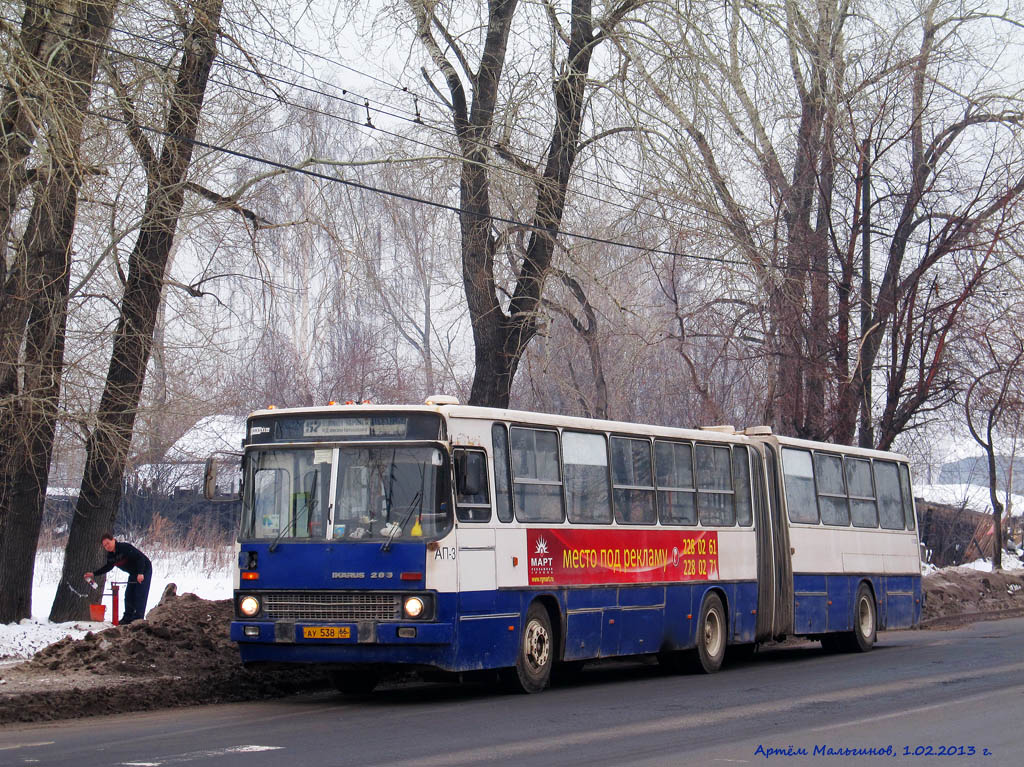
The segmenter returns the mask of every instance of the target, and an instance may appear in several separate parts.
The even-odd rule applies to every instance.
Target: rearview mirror
[[[207,500],[216,501],[236,501],[240,499],[241,469],[241,454],[235,453],[219,453],[211,456],[207,459],[204,469],[203,494]]]
[[[460,450],[454,453],[457,491],[459,496],[475,496],[483,492],[486,485],[486,473],[485,454],[481,451],[470,451]]]

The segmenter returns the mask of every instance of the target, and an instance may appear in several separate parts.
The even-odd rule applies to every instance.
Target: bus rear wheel
[[[696,637],[698,669],[706,673],[715,673],[720,669],[725,655],[727,640],[727,624],[724,610],[720,597],[716,594],[709,594],[704,600],[700,611]]]
[[[378,683],[381,676],[376,672],[368,669],[351,669],[353,670],[335,671],[330,672],[330,681],[337,690],[346,695],[365,695],[371,693]]]
[[[871,590],[866,583],[861,583],[858,588],[854,604],[853,631],[845,636],[845,649],[851,652],[866,652],[872,649],[876,639],[877,626],[875,601]]]
[[[523,632],[520,640],[516,663],[508,677],[514,691],[530,694],[540,692],[548,686],[553,664],[553,648],[551,621],[546,609],[541,604],[534,602],[528,609]]]

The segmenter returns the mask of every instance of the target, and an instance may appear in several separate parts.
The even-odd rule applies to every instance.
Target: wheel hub
[[[718,654],[722,637],[721,627],[717,615],[714,611],[710,611],[705,618],[704,629],[704,645],[710,655],[714,656]]]
[[[537,669],[541,668],[546,665],[550,651],[550,643],[548,635],[544,627],[537,623],[531,623],[527,629],[526,644],[526,656],[532,666]]]

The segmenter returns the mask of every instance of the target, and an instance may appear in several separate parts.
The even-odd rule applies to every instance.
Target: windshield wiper
[[[418,490],[410,504],[409,510],[400,525],[391,527],[387,538],[382,545],[380,551],[384,552],[389,551],[393,540],[399,535],[411,518],[414,512],[422,511],[422,491]]]

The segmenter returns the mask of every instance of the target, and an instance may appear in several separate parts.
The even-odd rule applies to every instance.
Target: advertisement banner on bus
[[[694,530],[628,530],[552,529],[527,530],[529,585],[592,585],[626,583],[651,583],[707,580],[718,576],[718,537],[716,531]]]

